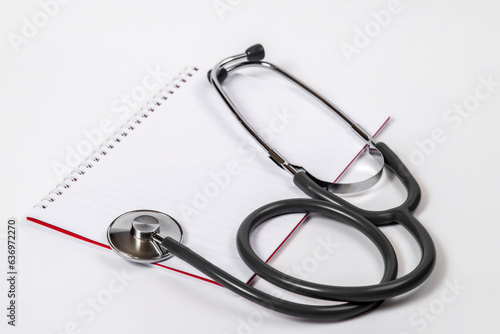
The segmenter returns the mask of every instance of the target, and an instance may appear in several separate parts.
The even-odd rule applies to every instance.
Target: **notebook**
[[[240,125],[207,80],[207,69],[189,67],[181,73],[144,106],[95,152],[28,213],[27,219],[31,222],[110,250],[110,257],[116,255],[110,249],[106,235],[108,226],[115,218],[128,211],[146,209],[164,212],[176,219],[183,228],[185,245],[243,281],[250,281],[253,275],[240,258],[237,251],[235,237],[241,221],[256,208],[276,200],[306,196],[294,186],[291,175],[276,166]],[[292,163],[302,165],[319,178],[337,180],[365,146],[334,115],[294,87],[254,76],[234,74],[225,83],[228,92],[255,129]],[[275,218],[259,227],[252,237],[251,242],[258,255],[267,260],[272,258],[304,220],[304,214],[291,214]],[[350,116],[374,136],[387,122],[389,117],[372,113],[350,112]],[[192,267],[173,257],[155,266],[215,283]]]

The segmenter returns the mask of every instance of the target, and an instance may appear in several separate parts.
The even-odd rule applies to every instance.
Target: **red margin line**
[[[49,224],[39,220],[31,217],[27,217],[27,221],[28,220],[43,226],[54,230],[76,238],[80,240],[85,241],[104,248],[111,250],[111,247],[107,245],[100,243],[77,234],[61,228],[54,225]]]
[[[288,240],[292,235],[306,219],[308,217],[309,213],[306,213],[304,216],[281,243],[276,249],[269,257],[265,262],[268,263],[274,256],[282,247]],[[251,284],[253,280],[257,277],[257,274],[254,273],[247,283],[247,284]]]
[[[357,159],[364,150],[366,146],[366,144],[351,161],[340,174],[335,180],[334,182],[337,182],[340,178],[347,170]],[[388,117],[385,121],[375,133],[372,137],[376,137],[379,133],[389,121],[390,119],[390,117]]]
[[[265,262],[268,263],[273,257],[281,248],[291,236],[304,221],[308,217],[309,213],[306,213],[304,216],[291,232],[270,256]],[[347,170],[357,159],[364,150],[366,146],[366,144],[356,155],[340,174],[335,180],[336,183],[339,179]],[[389,121],[390,119],[390,115],[379,128],[372,137],[376,137]],[[257,274],[254,274],[247,283],[247,284],[251,284],[257,276]]]
[[[107,245],[101,243],[72,232],[31,217],[25,217],[30,221],[36,223],[40,225],[75,238],[102,247],[111,251],[111,247]],[[196,275],[183,271],[166,266],[158,263],[154,263],[154,265],[171,270],[172,271],[183,274],[187,276],[201,280],[218,286],[222,286],[222,285],[212,280]],[[305,220],[309,214],[308,212],[299,222],[269,257],[266,261],[267,264],[276,254]],[[365,148],[363,148],[353,159],[341,173],[334,182],[336,182],[346,171],[359,156]],[[374,138],[388,122],[391,118],[389,116],[381,126],[375,133],[373,136]],[[255,273],[246,284],[250,284],[257,276]]]
[[[98,246],[102,247],[111,251],[111,247],[109,246],[93,240],[53,225],[47,223],[31,217],[25,217],[30,221],[38,224],[45,227],[49,228],[80,240],[85,241]],[[158,263],[154,263],[154,265],[171,270],[172,271],[179,273],[211,283],[219,286],[223,286],[222,285],[212,280],[196,275],[176,269]]]

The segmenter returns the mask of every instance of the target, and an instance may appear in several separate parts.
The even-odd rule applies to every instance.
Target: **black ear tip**
[[[226,79],[228,75],[227,71],[223,68],[221,68],[218,73],[217,78],[219,82],[220,83],[221,83]],[[207,74],[207,78],[210,84],[211,82],[212,84],[211,79],[211,74],[212,70],[209,70]]]
[[[250,47],[245,51],[247,59],[250,61],[255,61],[262,60],[265,56],[265,52],[263,46],[260,44],[256,44]],[[221,67],[218,71],[217,76],[219,83],[221,83],[227,78],[228,74],[226,69],[222,68]],[[212,83],[211,78],[211,74],[212,70],[209,70],[207,74],[207,78],[210,83]]]
[[[251,61],[255,61],[262,60],[265,56],[265,51],[262,45],[260,44],[255,44],[247,49],[246,51],[247,59]]]

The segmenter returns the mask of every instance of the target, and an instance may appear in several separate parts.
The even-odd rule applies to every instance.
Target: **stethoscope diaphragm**
[[[125,213],[115,219],[108,228],[107,236],[110,246],[121,256],[131,261],[141,263],[151,263],[163,261],[173,256],[167,249],[161,246],[161,240],[164,236],[168,236],[180,242],[182,241],[183,235],[182,229],[178,222],[167,214],[161,212],[150,210],[138,210]]]

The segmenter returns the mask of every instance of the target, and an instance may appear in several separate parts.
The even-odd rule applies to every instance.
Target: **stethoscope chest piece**
[[[182,241],[183,233],[182,229],[177,221],[168,215],[161,212],[149,210],[138,210],[125,213],[115,219],[110,225],[107,232],[107,237],[111,248],[123,257],[134,262],[145,263],[151,263],[163,261],[173,256],[167,249],[161,246],[161,241],[166,235],[180,242]]]

